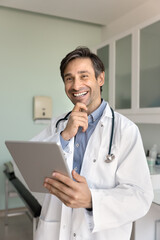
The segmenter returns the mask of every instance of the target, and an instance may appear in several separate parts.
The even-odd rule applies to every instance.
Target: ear
[[[100,74],[97,79],[99,86],[103,86],[105,81],[105,72],[104,72],[100,73]]]

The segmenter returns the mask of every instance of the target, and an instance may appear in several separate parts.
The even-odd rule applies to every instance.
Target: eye
[[[84,74],[80,77],[83,79],[87,79],[88,77],[88,75],[86,74]]]
[[[67,77],[66,76],[65,81],[69,82],[67,81],[72,81],[73,78],[71,77]]]

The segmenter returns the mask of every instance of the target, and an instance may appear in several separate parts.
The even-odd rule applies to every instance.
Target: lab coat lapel
[[[85,178],[89,181],[90,178],[92,173],[90,170],[92,169],[92,164],[95,164],[102,155],[101,152],[101,147],[102,149],[105,142],[105,150],[107,153],[110,139],[110,134],[112,114],[110,108],[108,104],[107,105],[102,116],[97,125],[88,142],[84,156],[81,172],[81,175],[87,177]],[[98,149],[93,147],[96,146],[100,146],[99,149],[99,151],[96,150]],[[104,134],[105,131],[105,136]],[[106,123],[107,121],[107,125]],[[108,146],[107,144],[108,142]]]

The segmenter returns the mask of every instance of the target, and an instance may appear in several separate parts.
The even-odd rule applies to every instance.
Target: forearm
[[[110,189],[92,189],[91,192],[92,196],[93,216],[94,227],[93,230],[95,232],[107,229],[114,228],[118,227],[129,222],[132,222],[141,217],[145,215],[149,209],[153,198],[153,194],[149,184],[148,187],[149,187],[148,191],[144,191],[144,190],[135,185],[123,184],[119,184],[116,188]]]

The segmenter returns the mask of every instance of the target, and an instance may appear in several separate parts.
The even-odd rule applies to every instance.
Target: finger
[[[74,181],[69,177],[62,174],[58,172],[53,172],[52,177],[53,177],[53,181],[54,180],[59,183],[59,182],[67,186],[68,187],[72,188]]]
[[[44,187],[47,188],[50,193],[56,196],[64,202],[64,201],[66,202],[70,200],[68,199],[74,199],[75,195],[75,192],[72,187],[68,186],[65,184],[59,181],[56,181],[50,178],[46,178],[44,183]],[[74,186],[75,184],[75,183],[72,179],[72,182],[74,182]],[[75,186],[74,187],[76,188]]]
[[[86,179],[82,176],[78,174],[75,170],[72,170],[72,174],[73,180],[74,178],[77,182],[81,183],[79,182],[83,183],[86,183]]]
[[[88,122],[81,120],[80,122],[80,120],[76,122],[76,126],[75,126],[77,130],[75,131],[77,132],[79,127],[82,127],[82,132],[85,132],[87,130],[88,126]]]
[[[85,132],[87,130],[88,126],[88,122],[84,122],[83,126],[82,127],[82,132]]]
[[[87,113],[81,112],[72,112],[70,116],[67,124],[65,129],[64,130],[61,134],[61,136],[62,136],[64,140],[68,140],[75,136],[76,135],[78,130],[81,125],[83,130],[83,131],[87,131],[86,130],[88,127],[88,120]],[[81,123],[81,121],[83,122],[85,123]]]
[[[75,170],[72,170],[72,174],[73,178],[77,181],[75,181],[72,179],[68,177],[57,172],[54,172],[52,175],[56,181],[59,183],[60,182],[64,185],[66,186],[66,190],[62,185],[58,185],[54,183],[54,187],[55,185],[57,189],[58,188],[61,192],[63,187],[63,192],[64,192],[68,195],[73,197],[73,191],[77,189],[77,185],[78,183],[76,182],[82,183],[86,183],[86,179],[78,174]]]
[[[45,179],[44,183],[44,187],[45,187],[50,191],[48,192],[56,193],[58,191],[65,193],[67,193],[69,191],[69,187],[63,183],[60,182],[52,179],[50,178],[46,178],[48,179]]]
[[[73,193],[72,196],[68,195],[63,192],[59,191],[61,190],[56,190],[56,189],[52,187],[50,191],[50,193],[54,195],[58,198],[68,207],[69,207],[73,208],[78,207],[77,205],[77,201],[76,203],[74,195]]]
[[[73,117],[72,122],[72,127],[76,126],[74,127],[80,127],[81,126],[83,128],[87,127],[86,128],[88,127],[88,117],[87,119],[83,117]]]
[[[85,132],[87,130],[88,126],[88,119],[87,115],[80,115],[74,114],[72,115],[70,120],[72,121],[72,128],[75,127],[76,127],[77,130],[79,127],[82,127],[82,131]],[[76,113],[78,113],[77,111]]]
[[[70,198],[69,194],[67,194],[64,192],[63,191],[62,187],[61,190],[60,190],[55,187],[54,187],[48,183],[46,183],[43,185],[47,188],[51,195],[52,194],[54,195],[62,201],[62,202],[68,206],[70,206],[71,202],[71,196]]]
[[[84,112],[72,111],[71,116],[70,114],[69,121],[71,119],[76,120],[76,118],[83,118],[87,121],[88,121],[88,117],[86,112]]]
[[[79,112],[83,111],[87,111],[87,108],[85,104],[83,103],[78,102],[74,107],[72,111],[76,111]]]
[[[51,193],[52,193],[52,186],[46,182],[44,182],[43,186]]]

